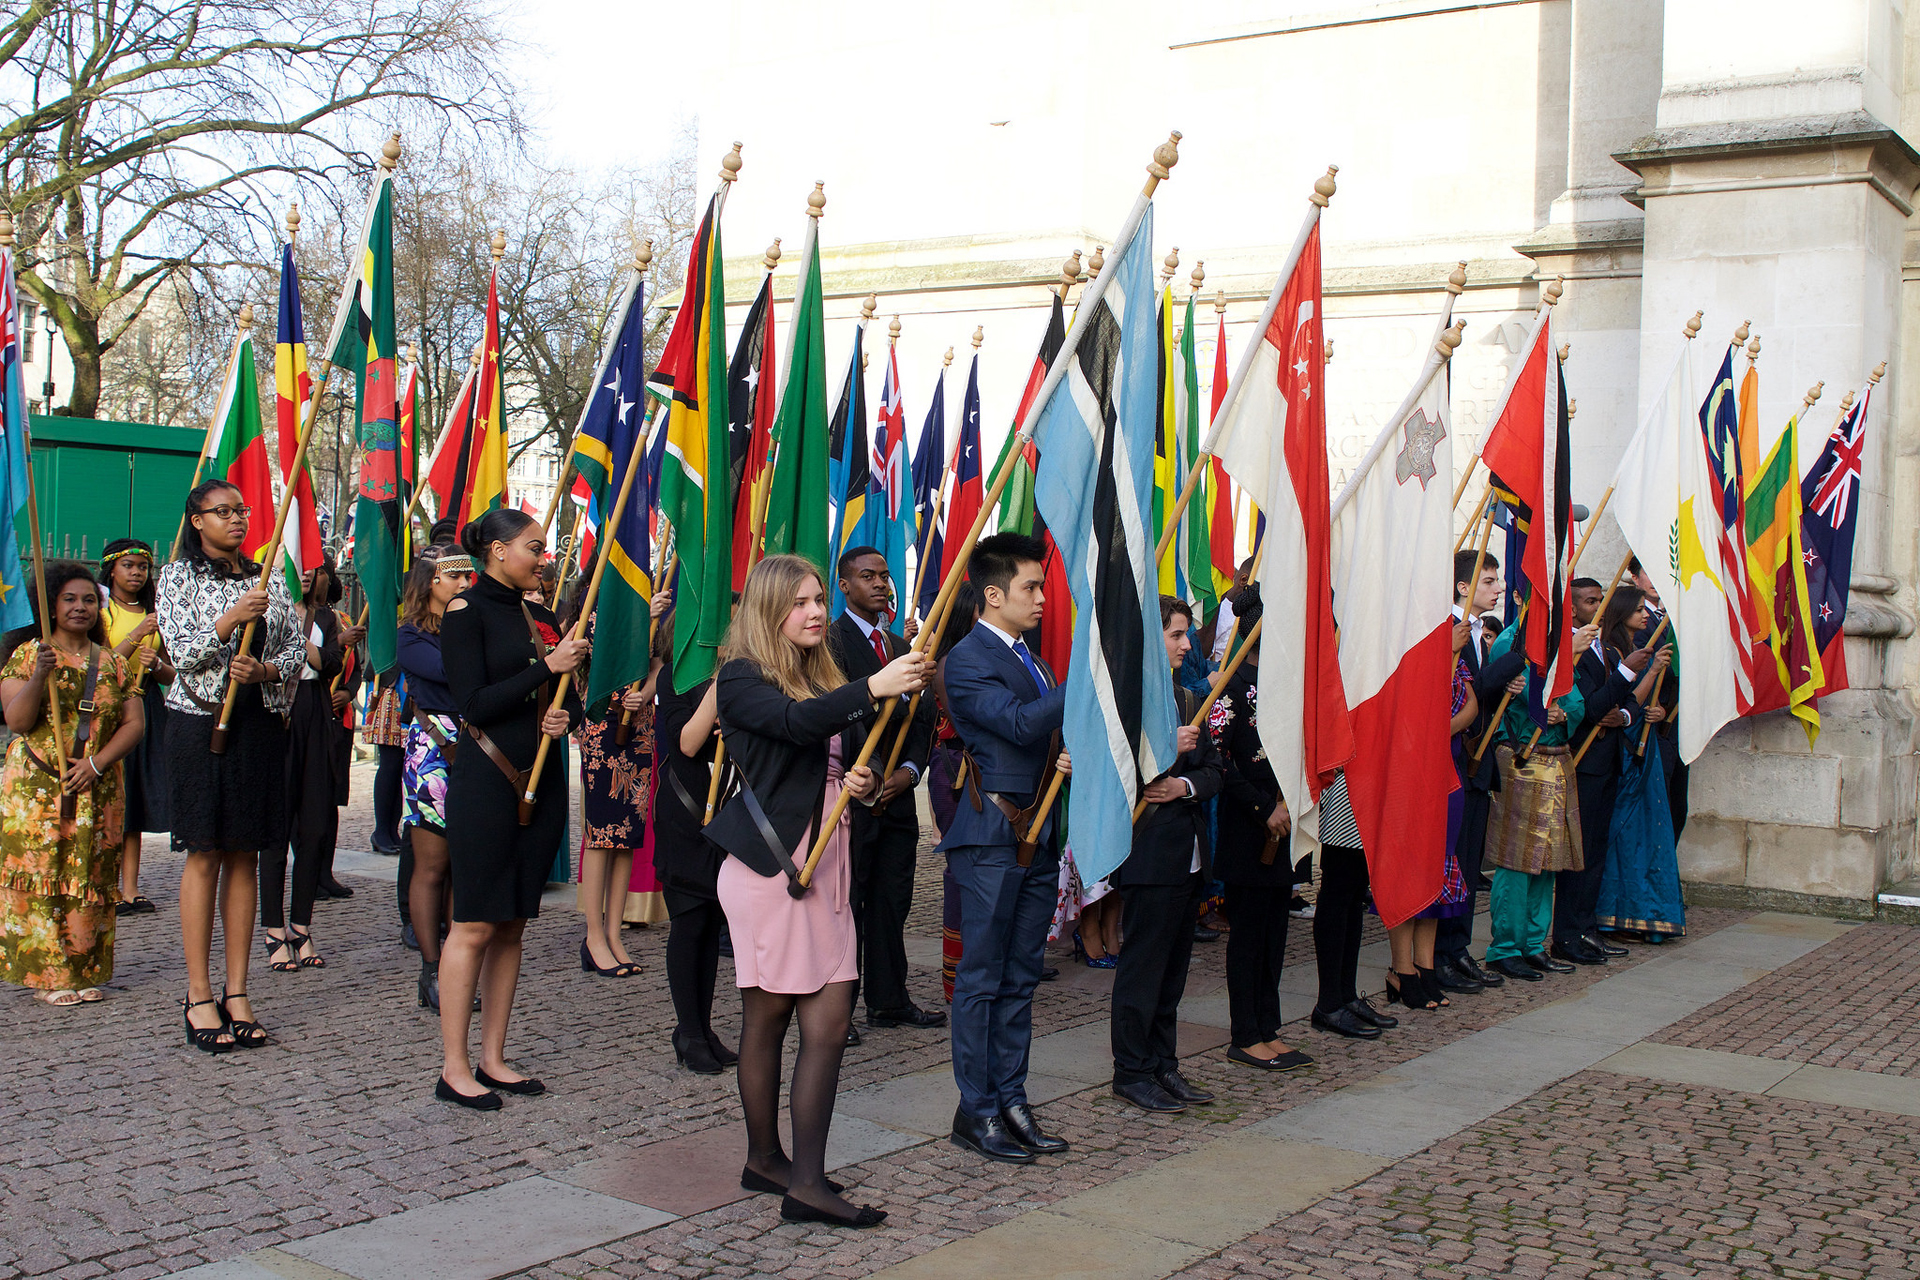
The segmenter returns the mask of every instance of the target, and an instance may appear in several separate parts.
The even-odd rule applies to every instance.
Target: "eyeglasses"
[[[228,521],[238,518],[247,518],[251,513],[252,507],[245,505],[236,506],[224,504],[201,509],[196,513],[212,515],[223,521]]]

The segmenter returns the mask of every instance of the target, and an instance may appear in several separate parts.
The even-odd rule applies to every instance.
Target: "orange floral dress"
[[[100,985],[112,977],[116,898],[125,812],[122,766],[117,763],[77,799],[73,819],[61,820],[59,781],[36,765],[33,756],[57,769],[52,723],[46,718],[29,733],[11,738],[0,778],[0,979],[39,990],[71,990]],[[88,740],[96,748],[111,738],[123,724],[131,674],[127,661],[103,647],[94,697],[96,707]],[[84,684],[86,659],[61,652],[52,680],[60,703],[62,732],[70,739]],[[0,672],[0,678],[30,679],[36,662],[37,642],[21,644]]]

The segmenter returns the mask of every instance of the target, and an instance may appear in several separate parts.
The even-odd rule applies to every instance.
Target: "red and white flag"
[[[1339,619],[1339,664],[1350,705],[1355,754],[1346,767],[1349,798],[1366,854],[1374,899],[1384,924],[1392,928],[1436,900],[1443,885],[1449,796],[1459,785],[1450,745],[1452,653],[1452,450],[1446,358],[1437,350],[1429,355],[1413,391],[1365,456],[1332,507],[1332,581]],[[1441,323],[1443,331],[1453,303],[1450,295]]]
[[[1264,618],[1258,679],[1261,698],[1260,737],[1296,824],[1312,815],[1322,790],[1353,757],[1355,748],[1335,637],[1330,568],[1329,473],[1326,446],[1319,208],[1314,206],[1300,252],[1269,303],[1269,321],[1244,361],[1237,390],[1214,420],[1208,451],[1220,459],[1233,480],[1248,491],[1267,517],[1260,574]]]

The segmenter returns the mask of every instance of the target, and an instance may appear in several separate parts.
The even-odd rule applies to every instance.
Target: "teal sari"
[[[1636,734],[1620,734],[1621,774],[1610,829],[1608,854],[1599,891],[1597,918],[1600,929],[1676,936],[1684,933],[1684,913],[1671,815],[1666,794],[1659,734],[1649,733],[1644,757],[1634,756]]]

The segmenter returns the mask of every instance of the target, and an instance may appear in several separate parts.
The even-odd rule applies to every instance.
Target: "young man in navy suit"
[[[966,784],[953,822],[941,844],[960,895],[962,955],[956,970],[951,1016],[953,1069],[961,1098],[951,1133],[953,1143],[999,1162],[1031,1163],[1036,1155],[1064,1152],[1068,1144],[1040,1131],[1024,1092],[1031,1041],[1031,999],[1043,972],[1045,943],[1057,897],[1057,804],[1031,847],[1024,842],[1052,774],[1070,774],[1070,761],[1059,745],[1065,707],[1065,691],[1022,639],[1043,615],[1044,543],[1028,536],[1000,534],[978,541],[968,562],[968,576],[983,598],[979,623],[947,654],[944,677],[949,715],[963,745]]]

